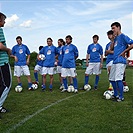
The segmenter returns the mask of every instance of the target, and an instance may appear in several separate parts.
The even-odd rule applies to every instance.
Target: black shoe
[[[117,101],[118,98],[119,100],[119,96],[114,96],[113,94],[111,98],[113,101]]]
[[[54,90],[51,89],[48,91],[52,92]]]
[[[0,109],[0,113],[4,113],[9,112],[8,110],[3,107]]]
[[[97,86],[94,86],[94,90],[97,90],[98,89]]]

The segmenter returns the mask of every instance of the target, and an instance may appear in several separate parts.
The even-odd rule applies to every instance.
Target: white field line
[[[75,95],[70,96],[63,99],[61,99],[53,103],[52,103],[49,105],[39,110],[31,115],[30,115],[26,117],[18,123],[7,130],[5,133],[9,133],[16,129],[17,128],[21,126],[30,119],[37,115],[43,111],[47,110],[49,108],[62,102],[73,97],[77,96],[77,95],[86,93],[88,91],[84,91],[86,92],[79,93]]]

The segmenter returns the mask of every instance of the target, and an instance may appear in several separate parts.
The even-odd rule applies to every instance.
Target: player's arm
[[[123,51],[123,52],[119,55],[125,57],[125,53],[129,52],[132,48],[133,50],[133,44],[129,45],[131,46],[127,46],[129,47]]]
[[[26,64],[29,65],[30,57],[30,53],[28,56],[27,54],[27,59]]]
[[[103,55],[101,55],[101,57],[100,68],[104,67],[103,66]]]
[[[11,49],[8,48],[4,46],[2,42],[0,42],[0,50],[2,51],[6,51],[9,56],[11,55]]]
[[[87,65],[88,67],[89,63],[90,54],[87,54],[86,57],[86,67]]]
[[[109,54],[113,54],[115,52],[112,50],[106,50],[105,52],[105,56],[107,56]]]

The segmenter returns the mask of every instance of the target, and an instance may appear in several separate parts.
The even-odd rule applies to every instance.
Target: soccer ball
[[[23,89],[20,85],[18,85],[15,87],[15,91],[18,92],[22,92],[22,88]]]
[[[111,99],[114,94],[114,91],[106,90],[108,91],[105,91],[103,95],[105,98],[106,99]]]
[[[87,84],[85,85],[84,86],[84,90],[88,91],[92,88],[91,87],[89,84]]]
[[[39,57],[40,60],[45,60],[45,55],[44,54],[40,54]]]
[[[34,90],[38,89],[38,84],[36,83],[32,83],[32,87]]]
[[[74,88],[71,84],[70,87],[69,85],[67,91],[70,92],[74,92],[75,89]]]
[[[123,91],[124,92],[128,92],[129,91],[129,87],[128,86],[124,86]]]

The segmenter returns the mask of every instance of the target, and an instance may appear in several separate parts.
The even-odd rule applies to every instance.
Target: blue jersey
[[[107,64],[111,61],[113,60],[114,56],[114,54],[109,54],[107,55],[106,64]],[[110,48],[111,42],[109,42],[106,46],[105,51],[106,53],[106,50],[110,50]]]
[[[78,56],[78,50],[76,46],[72,44],[68,44],[70,45],[65,45],[62,49],[63,59],[62,64],[62,68],[75,68],[76,67],[75,62],[75,58],[79,57]]]
[[[115,64],[119,63],[126,64],[126,58],[125,58],[122,56],[119,55],[126,49],[128,44],[133,44],[133,40],[131,39],[127,36],[123,34],[121,34],[115,38],[114,43],[115,43],[114,48],[114,58],[113,63]]]
[[[101,61],[100,55],[103,55],[103,49],[101,45],[99,44],[93,44],[95,43],[91,44],[88,46],[87,53],[88,54],[90,55],[90,61],[88,62],[96,62],[94,63],[99,62]]]
[[[19,45],[18,44],[16,45],[12,48],[12,54],[18,58],[18,62],[15,62],[15,65],[18,66],[22,66],[26,65],[26,56],[31,54],[30,53],[30,52],[27,46],[23,44]]]
[[[54,67],[55,59],[56,54],[57,56],[57,48],[56,47],[52,45],[53,46],[45,46],[41,49],[39,53],[42,54],[46,55],[45,56],[45,60],[43,62],[43,66],[46,67]]]
[[[58,56],[58,64],[56,65],[61,66],[62,66],[62,62],[63,58],[62,51],[63,46],[59,46],[58,48],[57,46]]]

